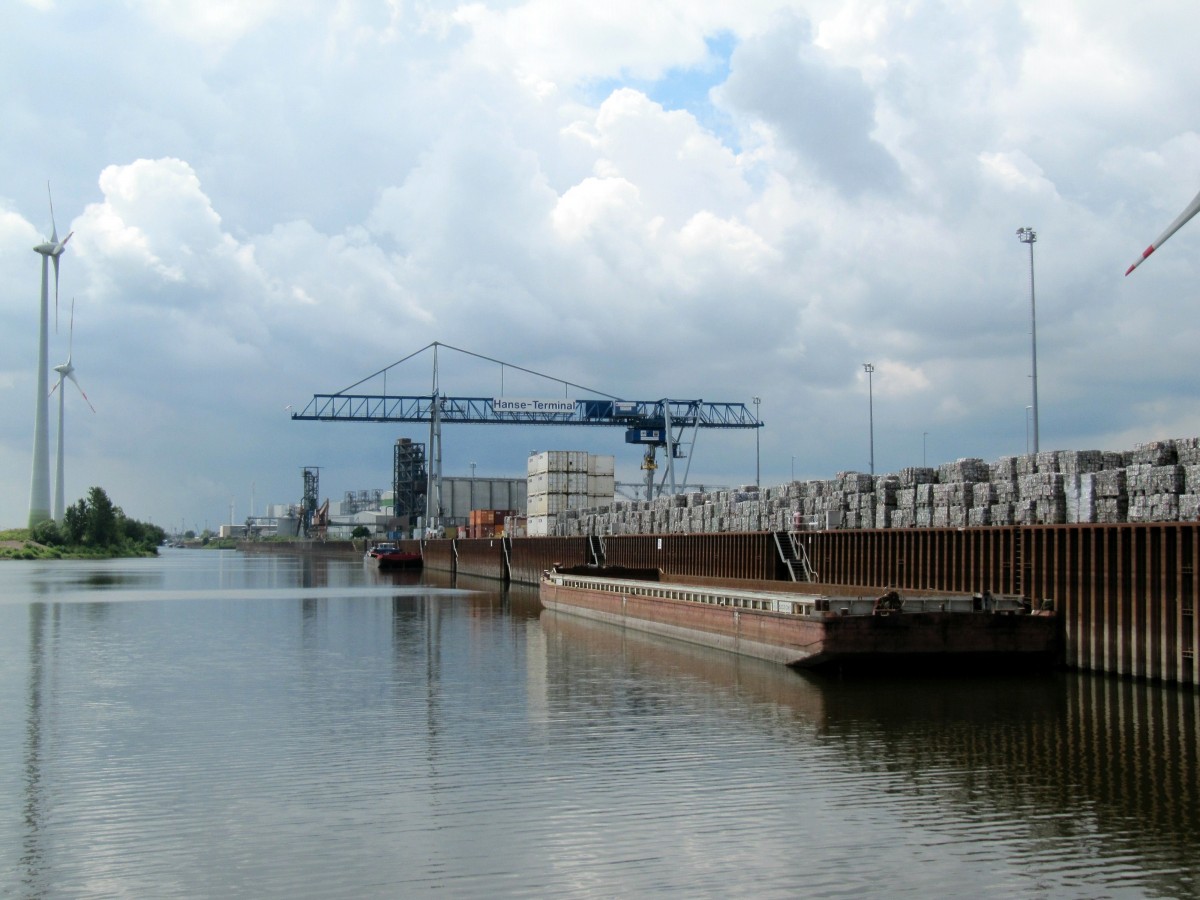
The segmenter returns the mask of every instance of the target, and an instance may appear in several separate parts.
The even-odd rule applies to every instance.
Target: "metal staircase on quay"
[[[773,536],[780,558],[786,566],[791,582],[815,582],[818,574],[813,570],[805,548],[797,532],[774,532]]]

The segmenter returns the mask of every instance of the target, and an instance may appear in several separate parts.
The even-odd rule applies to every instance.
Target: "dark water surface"
[[[440,575],[381,575],[355,562],[174,550],[156,560],[0,564],[0,896],[20,898],[649,896],[708,897],[1200,897],[1200,741],[1197,693],[1087,676],[817,679],[767,664],[541,612],[532,588]]]

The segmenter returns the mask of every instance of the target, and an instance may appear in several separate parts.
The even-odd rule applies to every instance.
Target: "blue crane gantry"
[[[429,502],[440,496],[441,423],[617,427],[625,428],[625,442],[647,446],[642,467],[647,471],[647,498],[651,494],[658,447],[669,448],[666,454],[671,490],[675,493],[674,459],[685,457],[680,448],[684,430],[698,428],[760,428],[763,424],[741,403],[706,402],[701,400],[624,400],[507,363],[435,342],[422,349],[434,348],[434,385],[431,394],[406,395],[347,393],[369,379],[388,371],[384,369],[344,390],[330,394],[315,394],[302,411],[291,413],[294,421],[391,422],[428,423],[436,472],[430,470]],[[539,376],[601,397],[581,399],[516,399],[504,397],[452,397],[441,394],[437,387],[437,350],[440,346]],[[431,523],[439,517],[431,505],[428,518]]]

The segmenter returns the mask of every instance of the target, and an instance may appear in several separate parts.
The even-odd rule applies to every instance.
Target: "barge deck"
[[[549,569],[543,576],[538,592],[542,604],[549,611],[583,617],[800,668],[850,667],[855,668],[1014,668],[1049,667],[1058,661],[1058,623],[1051,612],[1033,611],[1020,598],[985,595],[915,595],[903,597],[893,590],[876,597],[740,589],[718,584],[684,584],[661,580],[656,570],[580,566]]]

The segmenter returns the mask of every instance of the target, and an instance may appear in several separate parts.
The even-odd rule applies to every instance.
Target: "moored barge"
[[[1051,666],[1059,660],[1059,621],[1048,608],[1035,610],[1023,598],[988,594],[901,595],[892,589],[877,597],[742,589],[718,584],[663,582],[659,570],[616,567],[554,567],[543,574],[538,594],[544,608],[802,668],[844,666],[856,668],[936,666],[1008,669]]]
[[[418,569],[423,567],[423,559],[420,552],[401,549],[397,544],[388,542],[377,544],[369,548],[364,556],[364,561],[381,569]]]

